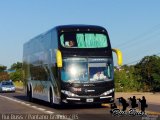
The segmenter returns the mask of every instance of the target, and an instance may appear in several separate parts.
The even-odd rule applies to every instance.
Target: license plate
[[[91,99],[86,99],[86,102],[93,102],[93,98],[89,98]]]

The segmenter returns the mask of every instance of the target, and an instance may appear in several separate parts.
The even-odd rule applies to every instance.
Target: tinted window
[[[49,74],[49,70],[48,70],[47,66],[43,65],[45,66],[35,66],[31,67],[30,71],[31,69],[31,79],[34,80],[48,80],[49,78],[48,79]]]
[[[73,48],[71,47],[76,48],[103,48],[108,47],[107,40],[107,38],[105,34],[99,33],[65,33],[61,35],[60,38],[60,42],[63,47],[68,48]]]

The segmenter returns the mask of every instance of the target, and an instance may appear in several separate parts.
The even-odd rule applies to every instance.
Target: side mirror
[[[62,67],[62,55],[60,51],[61,50],[57,50],[56,54],[56,58],[57,66],[58,68]]]
[[[120,50],[116,49],[113,48],[112,51],[116,53],[117,57],[117,62],[119,66],[121,66],[123,61],[122,58],[122,52]]]

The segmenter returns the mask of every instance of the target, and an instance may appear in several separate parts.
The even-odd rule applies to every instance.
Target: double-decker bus
[[[74,103],[72,104],[107,103],[112,103],[114,100],[114,82],[113,78],[114,74],[114,69],[112,51],[116,52],[118,57],[118,64],[122,64],[122,59],[121,52],[116,49],[112,49],[111,46],[108,34],[105,28],[99,26],[91,25],[64,25],[62,26],[58,26],[42,34],[41,34],[25,43],[23,49],[23,57],[24,79],[24,83],[26,87],[26,93],[30,101],[34,98],[50,102],[51,106],[53,104]]]

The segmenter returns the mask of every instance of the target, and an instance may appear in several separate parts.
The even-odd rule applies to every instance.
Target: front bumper
[[[95,96],[97,97],[93,96],[89,96],[85,97],[67,97],[64,99],[62,99],[62,103],[66,103],[79,104],[94,104],[109,103],[113,103],[114,101],[114,100],[113,96]]]

